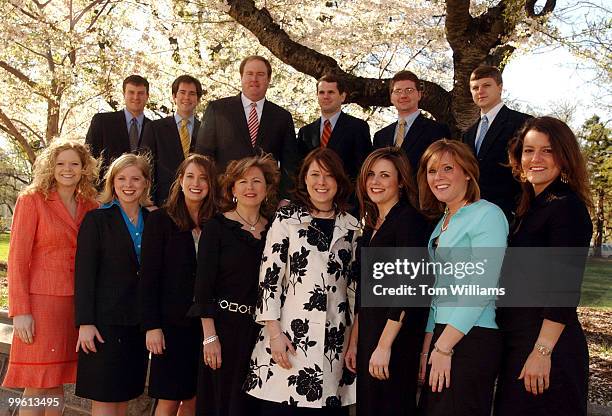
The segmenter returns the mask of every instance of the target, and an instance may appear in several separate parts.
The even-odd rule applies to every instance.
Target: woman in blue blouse
[[[149,162],[142,155],[124,154],[113,162],[106,173],[104,189],[100,197],[101,207],[88,213],[84,219],[78,234],[75,268],[75,285],[76,325],[80,328],[76,349],[79,353],[75,394],[79,396],[92,399],[92,415],[119,416],[127,414],[127,402],[143,393],[147,368],[148,352],[145,347],[144,335],[141,331],[138,306],[138,289],[142,232],[149,211],[143,207],[150,205],[149,193],[151,181]]]
[[[428,147],[421,160],[418,175],[420,205],[423,212],[434,218],[442,215],[429,240],[430,261],[453,265],[454,272],[436,270],[435,289],[450,289],[451,285],[479,286],[486,288],[496,288],[508,233],[508,225],[502,210],[494,204],[480,198],[477,161],[468,147],[458,141],[440,140]],[[424,380],[429,387],[423,389],[420,406],[422,412],[429,416],[445,415],[488,416],[490,412],[495,378],[498,370],[501,350],[501,341],[495,320],[494,295],[468,297],[468,296],[433,296],[422,354],[422,373],[427,362],[427,375]],[[461,273],[458,267],[466,262],[483,265],[484,273]]]

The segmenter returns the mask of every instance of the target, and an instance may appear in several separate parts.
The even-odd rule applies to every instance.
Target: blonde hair
[[[146,186],[139,200],[139,204],[142,206],[151,206],[153,204],[150,198],[151,182],[151,166],[148,156],[134,154],[130,153],[126,153],[114,160],[108,169],[104,177],[104,188],[98,199],[101,204],[105,204],[110,202],[117,198],[114,188],[114,179],[122,170],[128,167],[135,166],[140,169],[141,172],[146,181]]]
[[[429,146],[424,153],[420,160],[417,178],[419,194],[419,203],[423,214],[430,218],[436,218],[444,212],[445,204],[439,201],[430,189],[427,178],[427,171],[429,163],[438,163],[444,154],[448,154],[453,158],[454,162],[462,168],[465,174],[469,177],[465,197],[466,201],[470,203],[480,199],[480,191],[478,183],[479,177],[479,170],[478,163],[470,148],[465,144],[456,140],[440,139]]]
[[[59,154],[67,150],[72,150],[77,153],[81,162],[82,166],[81,178],[76,186],[75,197],[82,200],[95,200],[97,193],[95,186],[99,172],[99,161],[90,155],[88,146],[76,140],[64,140],[56,139],[46,148],[42,152],[37,158],[33,166],[33,181],[21,193],[25,195],[40,192],[46,199],[50,192],[56,188],[55,169]]]

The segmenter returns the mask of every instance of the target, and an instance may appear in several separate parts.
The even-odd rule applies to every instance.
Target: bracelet
[[[445,351],[438,348],[437,344],[434,344],[434,351],[446,356],[451,357],[454,353],[454,349],[452,349],[449,351]]]
[[[535,350],[543,356],[550,356],[552,353],[552,348],[550,348],[544,345],[536,343],[534,347]]]
[[[422,356],[428,356],[428,353],[426,352],[422,353],[419,354]]]
[[[211,343],[219,339],[217,335],[211,335],[213,336],[206,337],[203,342],[203,345],[206,345]]]

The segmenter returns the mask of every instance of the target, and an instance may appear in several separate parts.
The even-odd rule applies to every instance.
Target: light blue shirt
[[[142,212],[142,209],[139,210],[137,223],[135,226],[130,220],[128,216],[123,209],[117,199],[115,199],[108,203],[102,205],[99,209],[106,209],[111,207],[115,205],[119,207],[122,216],[132,240],[137,257],[139,263],[140,263],[141,249],[142,234],[144,229],[144,220]]]
[[[405,138],[407,134],[416,119],[420,114],[420,110],[418,108],[416,111],[405,117],[401,117],[399,118],[395,128],[394,135],[394,139],[397,135],[397,131],[399,127],[399,121],[403,118],[406,122],[406,124],[404,132],[404,136]]]
[[[443,219],[438,223],[431,236],[428,245],[430,257],[437,262],[467,260],[454,258],[450,260],[443,256],[450,251],[444,248],[464,248],[472,250],[456,250],[462,253],[470,253],[469,261],[474,262],[482,261],[486,262],[485,275],[479,279],[486,279],[486,287],[496,287],[503,262],[503,250],[507,245],[507,238],[509,230],[508,223],[503,212],[497,205],[482,199],[459,209],[451,218],[446,231],[441,230]],[[449,324],[464,334],[468,333],[473,326],[498,329],[495,320],[495,297],[478,297],[478,303],[471,302],[468,306],[457,306],[461,304],[461,298],[453,306],[438,306],[439,297],[433,296],[426,332],[433,332],[435,324]],[[455,279],[441,276],[436,274],[435,288],[448,287]],[[460,284],[471,285],[476,285],[475,276],[463,278]],[[433,248],[433,241],[438,238],[437,248]],[[498,250],[490,250],[493,248],[501,248]]]
[[[187,126],[190,138],[191,137],[193,136],[193,129],[195,121],[195,118],[193,114],[188,118],[187,119]],[[177,113],[175,113],[174,116],[175,121],[177,124],[177,128],[180,134],[180,126],[182,119],[182,117]]]
[[[125,107],[124,109],[124,115],[125,115],[128,134],[129,137],[129,133],[132,119],[135,118],[137,123],[139,137],[141,136],[143,123],[144,121],[144,113],[140,114],[138,117],[134,117]]]
[[[330,122],[332,130],[333,131],[342,111],[338,111],[338,112],[331,116],[332,117],[327,118]],[[324,127],[325,117],[321,116],[320,129],[320,138],[322,135]]]

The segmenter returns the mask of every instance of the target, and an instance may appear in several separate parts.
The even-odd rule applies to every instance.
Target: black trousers
[[[424,416],[490,416],[493,399],[495,380],[499,369],[501,354],[501,335],[498,330],[479,327],[474,327],[455,345],[451,365],[451,388],[444,388],[442,392],[433,393],[428,383],[431,365],[427,369],[425,384],[421,394],[419,406],[419,415]],[[437,324],[434,330],[430,351],[444,329],[445,325]]]

